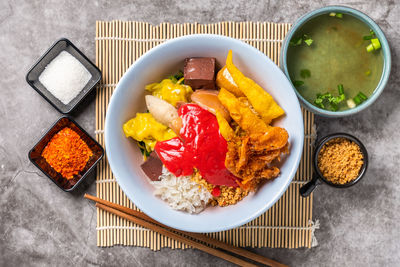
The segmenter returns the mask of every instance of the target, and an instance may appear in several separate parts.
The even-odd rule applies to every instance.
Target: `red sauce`
[[[227,143],[220,133],[218,123],[216,117],[208,111],[195,104],[185,104],[179,108],[178,113],[182,120],[182,127],[180,131],[180,138],[177,137],[169,140],[156,143],[155,150],[163,163],[169,171],[176,176],[187,175],[192,175],[194,167],[198,169],[203,178],[208,182],[214,185],[221,185],[237,187],[236,177],[225,168],[225,159],[227,151]]]
[[[214,187],[211,193],[214,197],[219,197],[221,193],[220,187],[219,186],[215,186],[217,187]]]

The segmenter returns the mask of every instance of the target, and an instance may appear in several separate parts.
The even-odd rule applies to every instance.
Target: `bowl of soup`
[[[340,117],[354,114],[370,106],[381,94],[387,83],[391,68],[391,58],[390,49],[386,37],[378,25],[368,16],[357,10],[342,6],[328,6],[308,13],[298,20],[287,34],[282,46],[280,64],[282,69],[291,82],[293,88],[304,107],[316,114],[328,117]]]

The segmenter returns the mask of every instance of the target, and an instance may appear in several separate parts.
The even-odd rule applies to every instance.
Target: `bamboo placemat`
[[[112,21],[108,22],[98,21],[96,25],[96,63],[102,72],[103,78],[97,89],[96,104],[96,132],[99,143],[104,146],[104,129],[106,110],[113,91],[120,78],[132,63],[148,50],[169,39],[189,34],[202,33],[210,33],[228,36],[239,39],[255,47],[266,54],[278,65],[279,54],[283,38],[290,28],[290,24],[280,24],[264,22],[224,22],[213,24],[175,24],[163,23],[157,26],[153,26],[147,23]],[[312,174],[311,157],[312,153],[314,116],[310,112],[303,110],[305,134],[304,150],[299,168],[293,181],[287,191],[277,203],[264,214],[244,226],[232,230],[209,234],[213,237],[238,246],[286,248],[311,247],[315,241],[313,235],[314,230],[317,226],[312,221],[312,195],[308,198],[302,198],[299,194],[299,187],[310,179]],[[97,245],[105,247],[119,244],[123,245],[148,247],[155,251],[163,247],[180,248],[187,248],[187,246],[148,230],[137,226],[132,223],[97,208]],[[132,208],[135,208],[120,188],[115,179],[107,162],[106,156],[97,167],[96,189],[98,197]]]

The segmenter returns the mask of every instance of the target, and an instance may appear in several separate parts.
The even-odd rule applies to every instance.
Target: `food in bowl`
[[[359,145],[352,141],[343,137],[338,137],[326,142],[318,153],[318,168],[325,179],[334,184],[346,184],[356,179],[359,175],[364,162],[364,158]]]
[[[321,14],[307,21],[296,33],[289,43],[287,54],[287,67],[292,83],[300,95],[307,101],[317,107],[331,111],[341,111],[354,108],[367,100],[378,86],[383,72],[384,59],[379,39],[366,23],[352,15],[331,12]]]
[[[184,63],[184,71],[159,82],[148,85],[144,88],[152,94],[145,97],[148,112],[137,113],[135,117],[124,123],[123,130],[126,136],[135,139],[144,156],[145,166],[147,158],[158,158],[164,167],[162,173],[145,171],[156,188],[155,193],[168,203],[174,209],[197,213],[203,210],[208,204],[223,206],[235,204],[252,192],[256,191],[265,181],[279,177],[280,171],[277,165],[282,156],[289,153],[288,133],[284,128],[272,126],[273,120],[283,116],[285,112],[263,88],[246,76],[232,63],[232,51],[229,51],[225,66],[216,74],[216,63],[214,58],[187,58]]]

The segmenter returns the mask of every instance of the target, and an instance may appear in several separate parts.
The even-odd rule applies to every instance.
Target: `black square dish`
[[[64,114],[67,114],[73,111],[77,106],[92,90],[101,79],[101,72],[80,50],[67,39],[63,38],[52,45],[47,51],[34,65],[29,71],[26,76],[26,80],[30,86],[34,88],[37,92],[60,112]],[[66,51],[76,58],[91,74],[91,78],[77,96],[67,104],[63,103],[51,93],[47,90],[45,86],[39,81],[39,77],[49,63],[63,51]]]
[[[65,191],[71,191],[76,188],[79,183],[95,168],[96,164],[100,161],[104,154],[104,151],[100,144],[97,142],[71,118],[67,116],[63,116],[57,121],[53,125],[30,151],[29,156],[30,161],[36,166],[49,178],[58,186]],[[81,139],[85,142],[92,151],[93,155],[89,159],[85,167],[76,175],[71,179],[66,179],[59,173],[53,169],[41,155],[43,150],[55,134],[66,127],[69,127],[79,135]]]

